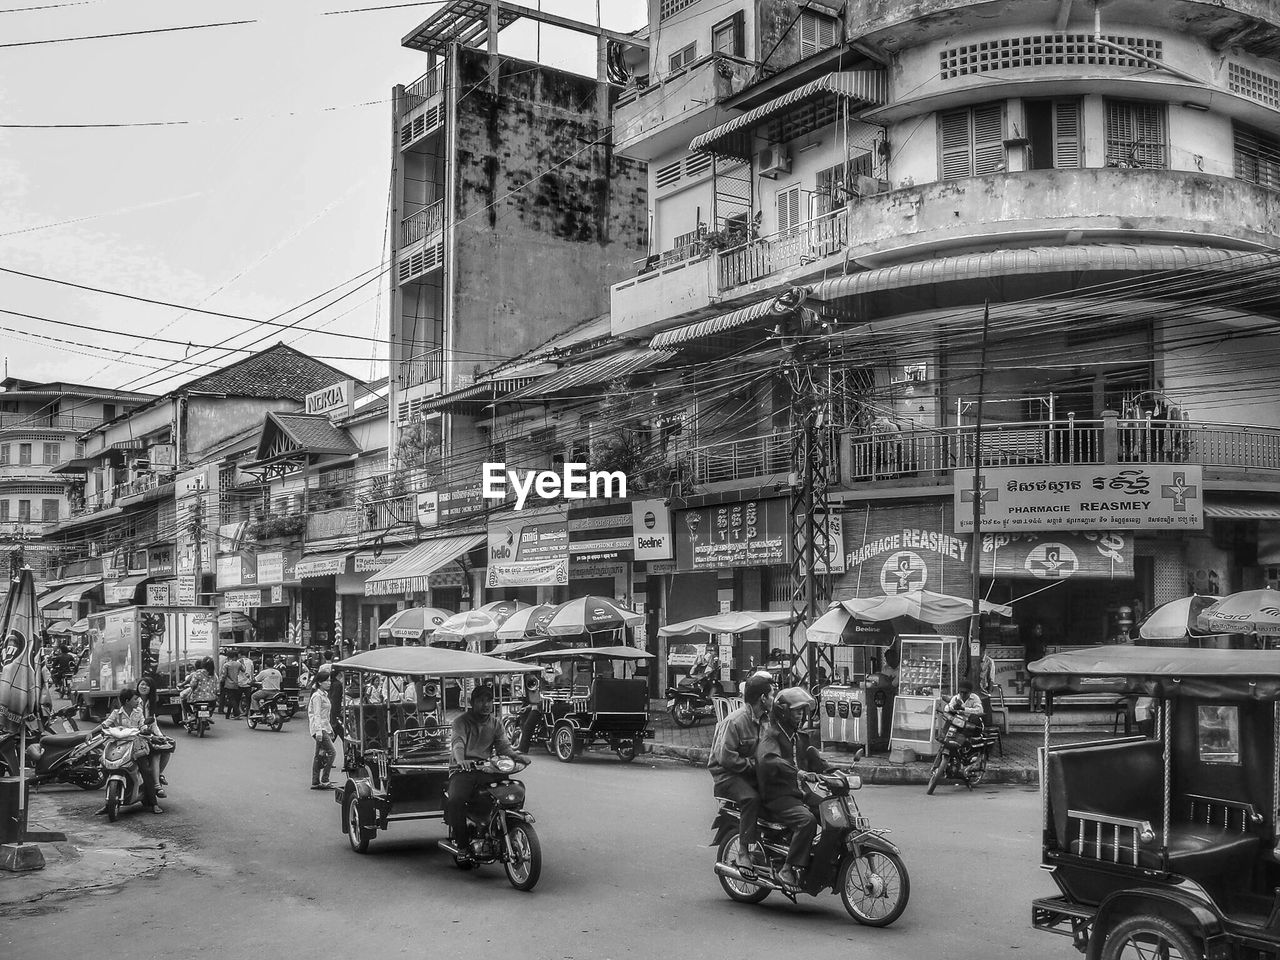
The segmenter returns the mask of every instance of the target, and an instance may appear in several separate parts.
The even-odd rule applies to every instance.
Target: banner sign
[[[567,508],[553,508],[544,510],[528,510],[508,515],[488,526],[488,567],[485,581],[489,587],[505,586],[560,585],[568,582],[569,531]]]
[[[846,571],[834,580],[835,599],[899,594],[922,588],[954,596],[969,596],[971,591],[969,567],[971,536],[952,536],[952,505],[936,503],[904,506],[867,506],[860,510],[845,511],[843,521]]]
[[[192,606],[197,604],[196,576],[179,576],[176,581],[176,591],[175,604],[181,606]]]
[[[506,586],[548,586],[563,585],[569,583],[568,560],[564,558],[554,560],[513,562],[503,563],[490,560],[486,576],[486,587]]]
[[[151,606],[168,606],[172,604],[171,589],[171,582],[166,581],[161,583],[146,584],[146,605]]]
[[[838,514],[828,514],[826,523],[817,526],[814,548],[814,562],[815,572],[819,575],[841,573],[846,571],[843,530],[843,517]]]
[[[611,578],[615,579],[626,574],[629,565],[619,561],[608,561],[588,560],[574,557],[570,559],[569,574],[571,581],[577,581],[589,579],[602,579]]]
[[[363,551],[355,555],[354,568],[356,573],[378,572],[403,557],[407,552],[402,550],[396,551],[388,550],[378,555],[371,551]]]
[[[982,532],[1041,530],[1147,530],[1156,529],[1201,530],[1204,526],[1202,467],[1195,464],[1161,465],[1113,465],[1081,466],[989,467],[979,474],[980,522]],[[972,473],[954,472],[955,533],[973,531],[973,503],[975,496]]]
[[[789,529],[788,502],[784,497],[688,509],[677,511],[674,532],[677,569],[682,572],[713,570],[746,566],[763,566],[788,564],[791,557]]]
[[[569,507],[569,551],[572,556],[590,555],[592,559],[618,559],[624,553],[633,550],[633,528],[632,513],[627,505],[612,504],[607,507]]]
[[[223,594],[221,607],[225,610],[238,610],[242,611],[256,608],[262,605],[262,591],[256,590],[245,590],[229,591]]]
[[[256,554],[248,551],[216,556],[216,584],[219,589],[242,586],[265,585],[276,583],[289,583],[297,580],[296,566],[301,554],[300,550],[268,551]]]
[[[632,544],[635,560],[665,560],[671,558],[673,548],[669,508],[663,500],[641,500],[632,502]]]
[[[480,480],[464,483],[451,483],[438,492],[438,524],[447,524],[473,514],[482,514],[486,512],[486,502],[483,497]]]
[[[1076,533],[987,534],[981,537],[980,573],[987,577],[1028,578],[1049,581],[1071,579],[1131,579],[1134,575],[1133,542],[1131,534],[1118,532]]]

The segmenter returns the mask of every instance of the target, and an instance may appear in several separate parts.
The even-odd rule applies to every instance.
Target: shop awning
[[[801,288],[792,288],[785,293],[726,313],[656,334],[649,343],[650,349],[656,351],[671,351],[693,342],[731,331],[765,319],[783,317],[804,303],[805,293]]]
[[[1205,517],[1219,519],[1250,520],[1280,520],[1280,504],[1271,505],[1247,501],[1209,501],[1204,504],[1203,510]]]
[[[690,152],[705,152],[747,160],[751,159],[756,135],[772,143],[785,143],[837,121],[842,103],[851,111],[881,105],[887,102],[887,72],[878,69],[844,71],[823,76],[733,119],[695,138],[690,145]]]
[[[147,574],[128,576],[106,584],[104,600],[109,604],[127,604],[133,601],[139,587],[151,579]]]
[[[406,556],[407,551],[402,550],[386,550],[380,553],[370,550],[361,551],[355,554],[354,566],[355,572],[360,573],[375,572],[383,570]]]
[[[573,363],[561,370],[541,378],[532,384],[509,394],[503,399],[509,401],[546,397],[585,387],[615,382],[666,359],[664,354],[643,348],[620,351],[604,356]]]
[[[77,603],[88,593],[102,586],[104,581],[100,580],[95,580],[82,583],[64,586],[38,600],[38,606],[42,609],[57,604]]]
[[[69,473],[84,473],[96,467],[100,461],[95,457],[81,457],[74,458],[59,464],[49,472],[58,474]]]
[[[545,371],[534,374],[528,373],[488,379],[457,390],[428,399],[421,404],[420,410],[422,414],[438,412],[459,413],[476,413],[492,403],[502,400],[516,391],[529,386],[545,375]]]
[[[312,555],[306,555],[296,563],[295,572],[297,579],[302,580],[338,575],[350,572],[350,561],[354,554],[353,550]]]
[[[475,534],[427,541],[418,545],[399,560],[369,579],[365,584],[365,594],[371,596],[424,592],[428,589],[428,577],[432,573],[466,553],[487,539],[487,534]]]

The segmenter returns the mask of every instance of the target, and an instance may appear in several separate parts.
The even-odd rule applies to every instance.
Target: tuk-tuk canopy
[[[257,651],[273,653],[293,653],[301,655],[306,648],[298,644],[283,642],[258,642],[247,641],[232,643],[219,643],[219,650],[231,650],[248,652]]]
[[[570,660],[630,660],[637,661],[655,658],[654,654],[633,647],[623,646],[611,646],[607,647],[581,648],[543,651],[531,654],[520,658],[525,661],[550,662]]]
[[[1107,693],[1143,695],[1160,698],[1187,697],[1222,700],[1280,701],[1280,652],[1187,648],[1140,647],[1128,645],[1112,645],[1073,650],[1050,655],[1027,665],[1035,689],[1058,695]]]
[[[441,647],[386,647],[360,653],[334,664],[336,670],[350,670],[398,676],[465,677],[533,672],[538,669],[498,658]]]
[[[786,626],[793,622],[800,615],[787,611],[740,611],[704,616],[659,627],[658,632],[659,636],[682,636],[700,633],[717,634],[723,633],[738,634],[754,630]]]

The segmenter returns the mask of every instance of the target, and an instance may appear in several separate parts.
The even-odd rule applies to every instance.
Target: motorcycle
[[[476,797],[467,806],[466,814],[471,830],[471,850],[460,851],[451,834],[447,840],[436,841],[439,847],[452,855],[459,869],[468,870],[479,864],[502,863],[511,886],[522,891],[532,890],[540,877],[542,858],[539,839],[533,827],[534,816],[524,809],[525,787],[521,781],[513,779],[511,775],[523,769],[523,765],[507,757],[496,757],[484,764],[474,763],[470,769],[502,778],[479,788]]]
[[[816,775],[815,792],[823,797],[818,806],[819,828],[799,889],[781,883],[776,877],[786,863],[790,833],[785,826],[770,821],[763,811],[758,826],[765,860],[748,872],[737,867],[739,812],[736,802],[718,798],[720,809],[713,826],[718,853],[715,871],[726,894],[737,903],[759,903],[776,890],[795,903],[799,892],[815,897],[828,888],[841,896],[844,907],[857,923],[880,928],[892,924],[906,909],[910,892],[909,877],[898,848],[885,837],[887,830],[871,828],[869,820],[862,815],[851,792],[861,788],[860,777],[843,773]]]
[[[76,708],[72,706],[40,717],[39,722],[29,717],[26,738],[26,765],[32,769],[31,782],[42,783],[66,782],[87,789],[96,789],[102,785],[99,773],[98,753],[101,745],[101,737],[91,732],[80,733],[74,719]],[[18,774],[18,757],[21,741],[19,732],[0,733],[0,777]],[[58,722],[69,731],[59,729]]]
[[[717,667],[715,671],[710,669],[699,675],[690,674],[680,678],[675,686],[666,690],[668,712],[676,726],[686,728],[693,726],[703,717],[715,715],[713,697],[723,696],[723,686],[715,676],[718,671]]]
[[[267,697],[260,699],[256,703],[251,701],[246,709],[245,720],[249,729],[256,729],[259,723],[264,723],[277,733],[294,713],[289,696],[282,691],[278,691]]]
[[[142,774],[134,754],[135,744],[143,735],[139,728],[113,727],[105,730],[103,734],[105,741],[102,752],[101,767],[105,777],[105,795],[106,813],[110,822],[116,822],[120,809],[143,802]]]
[[[995,738],[985,732],[985,725],[980,717],[965,715],[957,717],[944,714],[945,727],[938,752],[933,763],[926,793],[931,796],[940,782],[947,780],[963,782],[970,791],[984,779],[992,746],[996,743]]]
[[[184,702],[182,724],[188,733],[196,733],[200,738],[204,737],[207,729],[214,724],[213,715],[214,704],[208,701]]]

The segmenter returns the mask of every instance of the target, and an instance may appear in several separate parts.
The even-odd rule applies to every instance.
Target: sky
[[[426,55],[399,47],[401,38],[443,4],[438,2],[326,15],[330,11],[404,3],[389,0],[0,0],[0,268],[246,318],[250,321],[205,315],[0,272],[0,353],[11,376],[159,393],[246,354],[199,348],[220,342],[259,350],[281,340],[363,379],[385,376],[386,280],[379,269],[384,259],[391,144],[390,90],[397,83],[408,84],[426,71]],[[543,63],[594,74],[595,39],[544,26],[540,36]],[[628,31],[644,24],[645,0],[601,0],[603,26]],[[525,20],[500,34],[500,52],[532,60],[538,32]],[[150,35],[45,43],[35,41],[244,20],[252,23]],[[545,11],[595,23],[597,0],[541,0]],[[272,319],[324,331],[285,330],[251,322]]]

